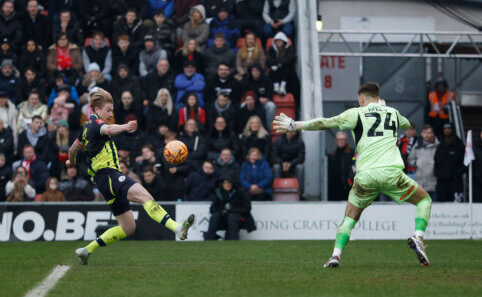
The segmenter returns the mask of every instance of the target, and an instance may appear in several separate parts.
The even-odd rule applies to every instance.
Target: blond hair
[[[260,127],[258,131],[257,132],[257,138],[263,138],[267,136],[268,134],[267,130],[265,129],[259,116],[251,116],[248,120],[248,121],[243,131],[243,135],[246,137],[250,137],[251,136],[253,132],[250,129],[251,124],[253,120],[257,120],[259,123]]]
[[[195,39],[190,39],[185,43],[184,44],[182,48],[182,52],[184,56],[188,56],[190,53],[188,47],[190,42],[193,41],[196,43],[196,47],[194,51],[195,52],[199,52],[201,51],[198,43]]]
[[[249,53],[247,43],[247,36],[249,35],[253,35],[255,39],[255,44],[253,53],[251,57],[251,61],[256,60],[258,59],[260,55],[263,50],[262,48],[257,41],[257,38],[255,34],[251,32],[250,32],[246,34],[244,41],[240,49],[239,50],[239,54],[242,59],[247,60],[249,55]]]
[[[90,102],[90,106],[92,111],[94,112],[96,107],[101,109],[103,108],[105,104],[114,104],[113,99],[111,94],[105,90],[101,88],[98,88],[96,92],[92,94]]]
[[[171,96],[169,90],[166,88],[161,88],[158,92],[154,101],[153,104],[158,106],[162,108],[166,108],[169,116],[172,114],[173,106],[173,104]],[[163,105],[161,101],[161,95],[164,93],[166,93],[168,98],[166,105]]]

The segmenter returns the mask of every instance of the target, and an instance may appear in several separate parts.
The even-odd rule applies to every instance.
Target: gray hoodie
[[[436,190],[437,180],[434,173],[434,159],[435,153],[439,144],[438,140],[436,138],[434,142],[424,147],[423,145],[423,141],[419,141],[416,145],[412,150],[408,158],[408,163],[412,166],[417,167],[415,175],[416,181],[428,192],[432,192]]]
[[[182,37],[183,43],[187,43],[191,39],[195,39],[201,49],[204,49],[208,39],[209,39],[210,32],[209,25],[205,21],[206,14],[205,9],[203,5],[197,5],[192,7],[190,12],[190,16],[192,19],[192,14],[194,10],[200,11],[201,16],[201,20],[199,23],[197,28],[193,28],[191,22],[185,24],[182,30]]]

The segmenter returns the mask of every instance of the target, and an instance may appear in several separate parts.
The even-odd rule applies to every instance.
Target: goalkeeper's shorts
[[[353,186],[349,194],[349,202],[359,208],[365,208],[370,205],[380,192],[390,197],[396,202],[400,204],[407,200],[415,193],[418,188],[418,183],[406,175],[401,169],[392,167],[382,167],[380,168],[368,169],[361,172],[357,172],[355,176]]]

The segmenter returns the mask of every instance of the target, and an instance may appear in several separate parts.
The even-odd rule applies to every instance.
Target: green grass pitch
[[[422,267],[404,241],[353,241],[348,244],[343,256],[340,268],[328,270],[321,267],[330,255],[333,241],[263,241],[211,242],[124,241],[105,248],[100,248],[92,255],[88,266],[81,266],[74,256],[74,249],[84,244],[79,242],[0,243],[0,297],[22,296],[47,276],[54,266],[60,264],[73,266],[47,296],[168,296],[172,297],[225,296],[397,296],[482,296],[482,241],[426,241],[431,267]]]

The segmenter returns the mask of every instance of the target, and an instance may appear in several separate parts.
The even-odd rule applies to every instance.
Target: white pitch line
[[[43,280],[34,288],[28,292],[25,296],[26,297],[43,297],[47,295],[48,291],[52,289],[55,285],[65,274],[71,267],[72,266],[58,265],[57,265],[47,277]]]

